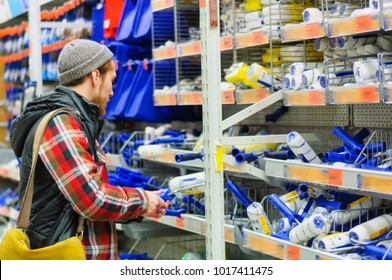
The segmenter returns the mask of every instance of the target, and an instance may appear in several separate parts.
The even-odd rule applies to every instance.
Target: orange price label
[[[361,32],[373,30],[379,28],[379,24],[378,17],[375,15],[362,15],[364,16],[359,16],[355,18],[355,22],[357,29],[357,31]]]
[[[309,103],[312,105],[325,105],[326,102],[324,92],[321,90],[311,90],[309,93]]]
[[[176,95],[174,94],[163,94],[161,95],[155,95],[154,98],[154,103],[156,106],[169,105],[176,105],[177,103],[176,99]]]
[[[193,54],[193,45],[191,44],[183,44],[183,46],[182,44],[180,48],[181,50],[181,56],[188,56]]]
[[[220,40],[220,46],[221,50],[228,50],[233,48],[233,37],[231,36],[225,36],[227,37],[222,37]]]
[[[376,86],[366,86],[361,88],[361,99],[364,103],[371,102],[379,102],[379,94],[377,90]]]
[[[201,41],[197,41],[193,43],[193,54],[200,54],[201,52]]]
[[[201,92],[196,92],[192,93],[193,104],[202,104],[202,97]]]
[[[338,169],[329,169],[328,172],[328,184],[336,186],[342,186],[342,177],[343,171]]]
[[[180,218],[181,217],[176,217],[176,226],[182,228],[184,228],[184,219]]]
[[[233,104],[235,103],[234,92],[235,91],[223,91],[222,94],[222,103],[225,104]]]
[[[266,34],[262,31],[257,31],[252,33],[253,41],[254,44],[261,44],[265,43],[267,39]]]
[[[237,43],[238,47],[246,47],[264,44],[268,43],[268,38],[263,31],[256,31],[251,33],[240,35],[237,36]]]
[[[166,50],[166,56],[167,54],[166,58],[174,58],[176,54],[174,47],[168,47]]]
[[[287,260],[299,260],[300,258],[300,248],[296,246],[291,245],[287,245]]]
[[[316,38],[325,36],[325,34],[324,29],[321,23],[309,23],[305,25],[305,32],[306,38],[303,39],[305,39]]]

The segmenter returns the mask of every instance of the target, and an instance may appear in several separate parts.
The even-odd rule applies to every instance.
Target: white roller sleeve
[[[320,158],[317,155],[314,151],[305,140],[298,132],[294,131],[292,131],[287,135],[286,139],[287,143],[294,154],[305,159],[310,163],[320,164],[321,162]]]
[[[360,85],[365,85],[369,83],[376,82],[376,71],[378,70],[379,64],[377,59],[372,60],[360,61],[355,61],[353,66],[353,70],[355,77],[356,83]]]
[[[157,157],[162,156],[165,150],[161,145],[142,145],[138,147],[138,152],[141,158],[146,158]]]
[[[196,185],[205,183],[205,175],[204,170],[203,172],[199,172],[176,177],[170,180],[168,184],[172,192],[177,191],[182,189],[191,187]],[[196,188],[202,190],[205,186],[199,186]]]

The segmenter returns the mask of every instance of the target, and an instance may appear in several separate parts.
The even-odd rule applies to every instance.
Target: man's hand
[[[169,205],[169,201],[165,201],[161,198],[159,196],[163,191],[164,190],[159,190],[157,191],[145,191],[148,201],[147,207],[141,211],[140,216],[146,217],[159,218],[166,213],[166,209]]]

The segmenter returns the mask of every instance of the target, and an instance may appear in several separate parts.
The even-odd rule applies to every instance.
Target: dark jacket
[[[32,154],[32,147],[36,130],[40,119],[49,112],[62,107],[67,107],[77,111],[80,114],[72,116],[80,123],[81,127],[89,142],[89,151],[97,161],[95,142],[98,136],[101,125],[100,124],[97,105],[90,102],[86,99],[70,89],[63,86],[58,86],[54,92],[47,94],[35,99],[28,104],[24,112],[20,115],[12,122],[10,133],[12,147],[17,157],[21,157],[19,191],[20,203],[23,197],[31,168]],[[31,248],[39,248],[50,245],[62,240],[66,239],[75,234],[79,216],[72,208],[70,203],[61,193],[42,161],[38,158],[35,174],[35,178],[33,199],[29,225],[27,231],[31,244]]]

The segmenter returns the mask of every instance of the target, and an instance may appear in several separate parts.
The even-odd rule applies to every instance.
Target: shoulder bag
[[[59,108],[47,114],[41,121],[37,129],[34,140],[33,149],[32,164],[28,182],[22,203],[20,213],[17,220],[17,227],[9,230],[6,232],[0,245],[0,260],[85,260],[86,258],[84,248],[82,243],[83,233],[83,219],[79,216],[79,223],[77,228],[76,235],[63,241],[57,243],[53,245],[36,249],[31,249],[28,235],[25,232],[29,223],[33,194],[35,168],[38,156],[38,150],[46,127],[52,117],[56,114],[62,111],[75,112],[74,110],[67,108]]]

